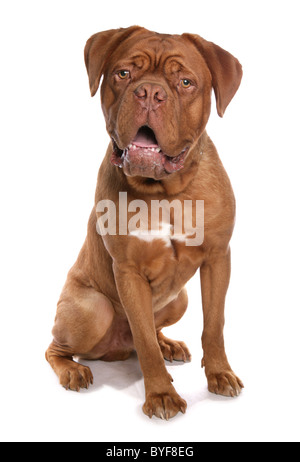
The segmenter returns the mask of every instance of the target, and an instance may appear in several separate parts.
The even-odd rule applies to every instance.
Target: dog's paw
[[[59,377],[61,385],[68,390],[71,390],[79,392],[81,388],[89,388],[89,384],[93,384],[93,376],[89,368],[80,364],[74,362],[70,362],[70,363],[65,369],[60,372]]]
[[[174,360],[178,361],[191,362],[191,354],[185,343],[181,341],[172,340],[166,337],[160,332],[158,335],[158,342],[164,358],[171,362]]]
[[[159,418],[163,419],[168,420],[173,417],[179,412],[186,413],[187,404],[185,400],[183,400],[175,391],[171,393],[149,393],[147,397],[146,401],[143,407],[143,412],[151,418],[154,415]]]
[[[244,387],[242,381],[234,374],[232,370],[222,372],[218,373],[211,373],[207,375],[208,385],[208,390],[212,393],[222,395],[228,397],[234,397],[239,395]]]

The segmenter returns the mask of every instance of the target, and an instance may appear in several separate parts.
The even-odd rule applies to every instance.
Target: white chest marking
[[[171,247],[171,241],[173,240],[185,243],[188,237],[193,235],[188,233],[180,234],[177,233],[175,235],[173,231],[173,226],[168,223],[161,223],[159,230],[147,230],[141,229],[131,231],[128,235],[136,237],[139,239],[150,243],[156,240],[162,240],[167,247]]]

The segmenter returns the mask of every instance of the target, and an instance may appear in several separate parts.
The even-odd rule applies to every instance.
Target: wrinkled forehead
[[[111,62],[113,67],[117,68],[129,66],[134,66],[141,69],[145,67],[152,70],[168,68],[172,73],[187,68],[200,73],[203,68],[207,68],[204,60],[196,48],[191,44],[187,42],[179,35],[150,34],[146,34],[138,37],[131,37],[119,45],[113,54]]]

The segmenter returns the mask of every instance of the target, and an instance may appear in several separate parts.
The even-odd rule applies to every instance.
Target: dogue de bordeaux
[[[144,378],[145,392],[144,414],[168,420],[179,412],[185,413],[187,404],[176,392],[164,360],[190,361],[191,355],[184,342],[171,340],[163,335],[162,329],[177,322],[187,310],[188,300],[185,285],[199,268],[204,318],[202,341],[204,355],[202,365],[205,369],[209,392],[232,397],[239,395],[244,385],[230,367],[225,351],[223,334],[225,298],[230,278],[230,242],[235,220],[235,200],[231,185],[214,145],[205,130],[211,108],[211,95],[214,90],[218,114],[221,118],[241,83],[242,68],[238,60],[225,50],[195,34],[172,35],[156,33],[137,26],[99,32],[87,41],[84,53],[91,95],[95,95],[101,82],[101,104],[111,141],[99,171],[94,206],[88,224],[87,236],[76,262],[69,272],[58,304],[52,341],[46,353],[46,358],[58,376],[62,387],[78,391],[93,383],[92,371],[74,360],[74,356],[85,359],[111,361],[125,360],[136,350]],[[192,204],[190,224],[195,224],[196,201],[204,203],[204,221],[190,229],[202,228],[204,238],[195,245],[191,245],[191,236],[186,229],[181,234],[173,230],[178,213],[184,214],[184,204]],[[141,202],[148,208],[149,216],[152,204],[169,204],[169,223],[164,223],[160,209],[159,229],[146,228],[137,215]]]

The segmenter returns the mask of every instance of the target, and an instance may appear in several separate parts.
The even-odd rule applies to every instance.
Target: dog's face
[[[216,95],[218,113],[221,117],[238,87],[242,76],[241,66],[233,56],[215,45],[204,40],[198,36],[187,34],[180,36],[157,34],[136,26],[130,28],[102,32],[91,37],[87,43],[85,50],[85,59],[89,77],[92,97],[96,93],[102,74],[101,99],[108,132],[112,139],[114,148],[111,161],[115,165],[122,168],[125,174],[131,176],[141,176],[158,180],[166,177],[183,168],[190,151],[203,132],[209,117],[211,104],[211,91],[213,87]]]

